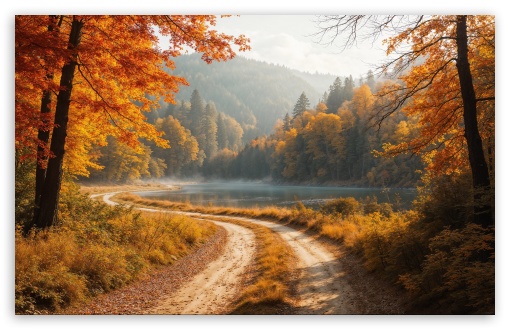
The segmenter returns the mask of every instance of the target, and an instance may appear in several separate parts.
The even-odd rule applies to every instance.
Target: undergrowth
[[[136,195],[128,193],[116,195],[116,200],[136,205],[219,215],[232,215],[273,220],[299,226],[342,244],[360,257],[368,270],[374,272],[408,291],[414,303],[409,309],[410,314],[495,314],[495,228],[489,229],[470,223],[471,205],[466,201],[469,197],[469,183],[465,178],[452,176],[441,178],[431,186],[436,188],[421,194],[413,209],[408,211],[394,210],[390,204],[380,203],[373,199],[359,200],[352,198],[341,198],[327,202],[319,211],[306,208],[301,202],[291,209],[273,207],[248,209],[194,206],[190,204],[144,199]],[[445,194],[445,190],[453,192]]]
[[[25,234],[21,225],[17,226],[15,242],[15,314],[45,314],[58,312],[68,307],[78,305],[99,294],[113,290],[133,281],[155,268],[170,264],[190,252],[214,233],[216,227],[211,223],[194,220],[185,216],[136,212],[130,209],[118,207],[113,208],[78,193],[76,188],[68,187],[64,190],[60,206],[59,224],[48,230],[33,230]]]

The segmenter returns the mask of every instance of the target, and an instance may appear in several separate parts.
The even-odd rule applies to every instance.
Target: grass
[[[81,205],[79,210],[71,210],[72,218],[68,214],[64,203],[62,213],[63,223],[49,230],[33,231],[24,236],[20,228],[16,231],[15,268],[15,314],[46,314],[57,313],[63,309],[81,304],[99,294],[119,288],[140,278],[145,274],[163,266],[171,264],[180,258],[190,253],[215,233],[217,227],[213,223],[200,221],[179,215],[140,213],[118,208],[112,208],[93,201],[85,196],[71,205]]]
[[[253,218],[262,219],[260,218],[282,221],[290,220],[294,212],[290,209],[274,207],[254,208],[247,209],[223,207],[205,206],[198,206],[187,203],[180,203],[168,201],[146,199],[131,193],[128,192],[115,195],[111,200],[121,203],[128,203],[132,205],[141,207],[146,206],[163,209],[168,209],[186,212],[193,212],[216,215],[235,216],[243,216]]]
[[[80,184],[80,192],[86,194],[95,194],[108,193],[118,191],[136,191],[159,190],[174,190],[178,187],[157,183],[140,183],[136,184],[134,183],[132,184],[106,185],[94,185]]]
[[[240,220],[233,220],[226,218],[220,218],[219,220],[243,226],[253,231],[256,237],[257,247],[255,269],[254,268],[255,275],[250,284],[243,289],[240,299],[230,314],[243,314],[253,315],[274,314],[275,311],[290,306],[290,283],[291,273],[296,262],[296,258],[291,248],[278,234],[263,226]]]

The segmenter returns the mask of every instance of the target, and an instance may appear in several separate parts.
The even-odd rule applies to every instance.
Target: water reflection
[[[357,198],[376,197],[379,202],[401,203],[403,208],[409,208],[416,195],[416,189],[391,189],[369,188],[336,187],[273,185],[265,183],[245,182],[212,182],[208,183],[184,184],[179,191],[139,192],[138,195],[149,199],[168,200],[176,202],[187,202],[197,205],[209,205],[245,208],[270,206],[291,207],[299,200],[309,207],[315,208],[329,200],[341,197],[352,197]]]

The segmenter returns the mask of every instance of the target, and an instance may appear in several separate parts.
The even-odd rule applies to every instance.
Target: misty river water
[[[210,182],[206,183],[177,184],[182,189],[171,191],[136,192],[136,194],[149,199],[168,200],[176,202],[188,202],[195,205],[205,205],[235,207],[241,208],[270,206],[291,207],[299,200],[309,207],[316,208],[328,200],[343,197],[353,197],[357,199],[376,196],[378,202],[400,203],[402,208],[409,208],[416,195],[416,189],[378,188],[362,188],[340,187],[273,185],[268,183],[246,182]]]

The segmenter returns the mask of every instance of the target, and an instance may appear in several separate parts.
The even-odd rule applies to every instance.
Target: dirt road
[[[299,278],[296,290],[297,294],[296,308],[299,314],[359,314],[363,312],[357,305],[358,297],[344,276],[342,265],[335,256],[317,241],[308,235],[296,229],[273,222],[240,217],[229,216],[227,218],[250,222],[265,226],[278,233],[284,238],[291,247],[299,260],[298,266]],[[253,234],[247,229],[219,221],[214,221],[226,217],[187,212],[165,211],[182,214],[195,218],[211,220],[229,230],[229,243],[224,255],[210,265],[205,272],[198,275],[186,284],[177,292],[159,302],[157,307],[147,313],[176,314],[211,314],[224,313],[224,309],[236,294],[236,286],[237,278],[248,264],[253,256],[255,243]],[[116,205],[110,198],[116,193],[109,193],[103,195],[103,201],[111,205]],[[154,212],[154,209],[140,208],[142,210]]]
[[[209,264],[204,271],[196,276],[190,281],[184,285],[176,292],[158,302],[157,307],[147,311],[147,314],[228,314],[227,308],[236,297],[239,291],[239,279],[244,272],[247,266],[252,262],[255,251],[255,235],[248,229],[244,227],[224,222],[212,221],[227,230],[227,243],[224,254],[214,261]]]

